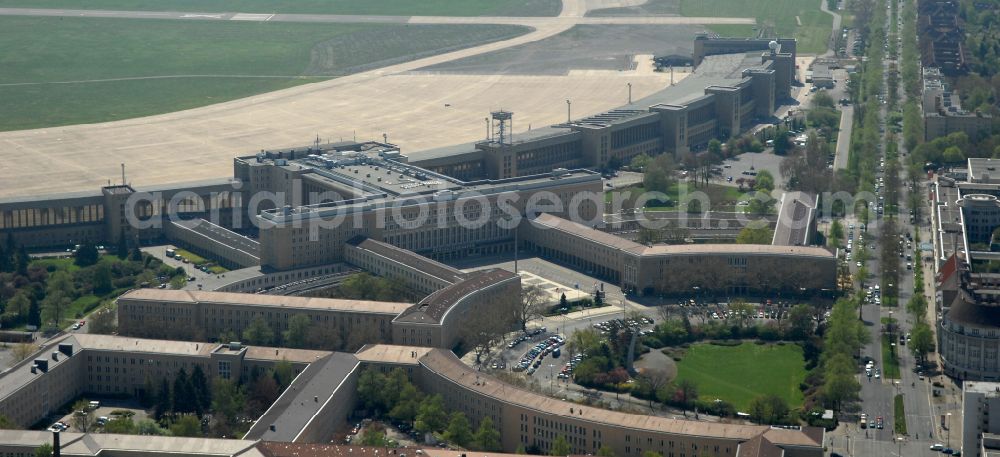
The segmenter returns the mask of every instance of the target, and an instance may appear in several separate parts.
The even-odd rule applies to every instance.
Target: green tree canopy
[[[549,453],[549,455],[554,456],[566,456],[571,455],[572,451],[571,447],[565,437],[559,434],[552,443]]]
[[[243,341],[249,344],[267,346],[272,344],[274,337],[274,333],[272,329],[262,317],[259,316],[251,322],[249,326],[244,329],[242,335]]]
[[[451,415],[445,435],[448,441],[461,447],[466,447],[472,438],[472,432],[469,422],[464,413],[456,411]]]
[[[490,416],[484,416],[474,436],[475,443],[478,449],[489,452],[496,452],[502,450],[501,439],[500,435],[496,428],[492,419]]]
[[[414,426],[417,430],[425,433],[439,431],[445,427],[448,421],[448,417],[444,407],[443,398],[439,395],[434,395],[425,398],[420,405]]]

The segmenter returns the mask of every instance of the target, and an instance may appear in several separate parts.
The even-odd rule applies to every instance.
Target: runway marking
[[[255,21],[262,22],[267,21],[274,17],[274,14],[266,14],[244,13],[238,13],[230,18],[230,20],[237,21]]]
[[[199,18],[218,19],[222,19],[223,14],[185,14],[180,17],[183,18]]]

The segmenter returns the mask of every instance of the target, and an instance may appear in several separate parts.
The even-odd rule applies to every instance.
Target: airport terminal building
[[[775,427],[682,420],[610,411],[545,397],[509,384],[470,368],[448,350],[411,346],[367,345],[355,354],[255,347],[235,343],[222,345],[81,334],[61,338],[50,359],[43,350],[35,359],[22,362],[0,376],[0,412],[22,426],[32,425],[80,394],[108,394],[137,395],[146,380],[170,379],[178,369],[200,366],[210,379],[248,379],[255,370],[263,370],[284,359],[292,363],[297,376],[269,410],[256,420],[242,440],[297,443],[325,443],[343,425],[357,402],[357,381],[363,369],[389,371],[400,367],[423,392],[442,395],[448,409],[466,413],[474,429],[484,417],[491,417],[501,438],[502,449],[509,452],[521,445],[536,446],[547,453],[556,437],[564,436],[571,445],[572,454],[594,454],[603,446],[611,447],[617,456],[640,457],[644,451],[655,451],[664,456],[707,455],[726,457],[757,456],[762,449],[769,455],[816,457],[823,456],[824,429],[813,427]],[[5,449],[7,435],[40,432],[0,431],[0,446]],[[216,440],[204,439],[203,449],[209,449]]]

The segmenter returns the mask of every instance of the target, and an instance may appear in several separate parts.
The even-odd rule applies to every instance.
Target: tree
[[[361,445],[370,446],[382,447],[387,445],[386,435],[385,431],[373,425],[367,426],[361,437]]]
[[[372,369],[366,369],[360,375],[358,380],[357,389],[358,398],[365,409],[371,411],[377,416],[380,409],[384,407],[382,403],[382,395],[385,384],[385,376],[377,371]]]
[[[755,397],[751,402],[749,409],[751,417],[756,423],[771,425],[781,423],[785,421],[789,411],[788,403],[782,398],[773,394],[769,394]]]
[[[760,170],[756,177],[755,190],[760,192],[769,193],[774,190],[775,185],[773,176],[770,171],[766,170]]]
[[[238,418],[239,414],[245,408],[245,397],[239,386],[229,380],[218,378],[213,381],[212,398],[212,409],[217,417],[221,417],[226,424],[234,424]]]
[[[309,329],[312,323],[309,317],[304,314],[296,314],[289,319],[288,324],[288,329],[283,334],[284,346],[295,348],[306,348]]]
[[[944,150],[943,155],[943,161],[950,163],[955,163],[962,162],[965,158],[965,154],[963,154],[962,150],[956,146],[950,146]]]
[[[194,412],[194,406],[197,401],[195,397],[191,383],[185,368],[181,367],[176,373],[173,385],[173,404],[172,411],[182,413]]]
[[[211,392],[207,378],[200,365],[195,364],[190,377],[190,383],[197,408],[196,412],[200,416],[202,412],[211,408]]]
[[[645,167],[643,179],[643,185],[646,191],[655,191],[667,193],[674,180],[672,177],[676,167],[672,157],[668,154],[660,154]]]
[[[244,341],[250,344],[266,346],[272,344],[274,337],[274,333],[263,317],[259,316],[253,320],[250,325],[243,330],[242,337]]]
[[[639,229],[638,237],[637,241],[642,244],[656,244],[662,241],[662,234],[660,230],[643,227]]]
[[[82,399],[75,402],[72,408],[73,413],[72,420],[72,425],[79,431],[86,434],[94,424],[95,418],[94,410],[89,407],[89,403],[86,399]]]
[[[168,431],[162,428],[156,421],[147,418],[134,423],[134,432],[116,432],[108,431],[107,426],[105,426],[105,433],[117,433],[134,434],[154,436],[167,435]],[[127,418],[128,422],[132,422],[132,418]]]
[[[25,291],[20,291],[11,298],[7,303],[3,311],[5,316],[10,316],[8,319],[12,321],[26,318],[32,302]]]
[[[765,244],[769,245],[772,243],[773,235],[773,231],[767,224],[755,224],[751,223],[741,229],[736,239],[736,244]]]
[[[110,266],[106,263],[99,263],[94,267],[93,276],[93,290],[96,295],[103,295],[113,290],[112,279],[112,274]]]
[[[461,447],[466,447],[471,439],[472,437],[472,433],[469,422],[465,415],[461,412],[454,412],[451,416],[445,435],[448,441]]]
[[[754,316],[755,312],[754,306],[742,299],[738,298],[731,300],[728,306],[732,313],[738,321],[741,328],[746,326],[750,319]]]
[[[568,308],[568,301],[566,296],[563,292],[560,297],[560,308]]]
[[[513,310],[513,320],[523,331],[527,331],[527,323],[531,320],[542,316],[544,303],[547,293],[540,287],[536,285],[530,285],[522,289],[520,300]]]
[[[17,430],[22,428],[15,423],[6,416],[0,414],[0,430]]]
[[[137,431],[137,426],[131,417],[123,417],[119,416],[107,422],[104,427],[104,433],[115,434],[135,434]],[[149,421],[154,423],[156,422],[146,419]]]
[[[420,405],[414,426],[420,432],[426,433],[438,431],[444,428],[447,422],[448,418],[444,408],[443,399],[440,395],[434,395],[425,398]]]
[[[678,393],[680,402],[686,406],[695,401],[698,397],[698,392],[697,385],[692,381],[688,379],[681,379],[678,383],[677,393]]]
[[[710,140],[707,146],[707,150],[711,157],[718,160],[721,160],[723,155],[722,148],[722,143],[718,139],[714,139]]]
[[[788,337],[790,339],[803,339],[812,333],[813,327],[813,310],[809,305],[803,304],[797,304],[789,311],[789,321],[791,326]]]
[[[12,364],[15,364],[28,358],[38,350],[38,346],[30,343],[20,343],[15,345],[12,351],[12,354],[14,359]]]
[[[845,232],[842,224],[839,219],[836,219],[831,223],[828,235],[828,244],[832,247],[839,248],[845,235]]]
[[[23,276],[27,274],[27,268],[30,262],[30,257],[23,243],[18,249],[18,251],[15,257],[15,266],[17,274],[21,275]]]
[[[74,263],[79,266],[84,267],[90,266],[96,264],[99,259],[99,254],[96,246],[88,242],[84,242],[79,248],[74,255],[75,258]]]
[[[605,444],[600,447],[596,455],[600,457],[615,457],[614,449],[609,446]],[[712,140],[715,141],[717,140]]]
[[[587,353],[599,347],[602,339],[602,335],[592,328],[586,328],[575,331],[570,335],[568,343],[568,351],[574,353]]]
[[[568,442],[564,436],[560,435],[552,442],[552,444],[548,455],[555,456],[567,456],[571,454],[572,450]]]
[[[906,307],[908,312],[909,312],[919,319],[922,319],[926,314],[927,306],[927,302],[925,297],[921,294],[914,294],[908,302]]]
[[[116,311],[108,308],[103,308],[91,315],[88,325],[89,325],[88,333],[109,335],[117,332]]]
[[[172,394],[170,389],[170,385],[166,377],[162,378],[160,386],[156,396],[156,403],[154,407],[154,417],[159,420],[161,418],[171,410],[173,404],[172,399]]]
[[[644,369],[638,376],[638,380],[639,384],[644,390],[648,390],[649,394],[648,398],[650,410],[653,410],[653,401],[657,398],[658,392],[668,384],[670,380],[670,378],[666,371],[658,369]]]
[[[127,258],[129,253],[128,246],[128,239],[125,233],[124,226],[120,232],[118,242],[116,248],[116,255],[118,258],[123,260]]]
[[[198,437],[203,435],[202,431],[201,422],[196,415],[185,414],[180,416],[179,418],[170,425],[169,429],[172,435],[184,437]]]
[[[471,348],[476,356],[476,364],[482,363],[481,359],[482,355],[489,353],[491,349],[501,342],[505,334],[509,327],[508,322],[502,319],[495,319],[481,317],[467,320],[466,320],[461,332],[464,345]]]
[[[46,295],[42,302],[41,310],[43,322],[51,323],[57,327],[61,324],[66,310],[72,301],[75,288],[69,275],[66,271],[58,271],[49,276],[46,288]]]
[[[396,421],[409,422],[414,421],[418,413],[422,398],[422,393],[416,387],[407,382],[399,392],[399,401],[392,408],[389,412],[389,417]]]
[[[772,213],[774,210],[775,199],[764,193],[760,192],[756,192],[753,198],[750,199],[746,210],[751,214],[757,216],[763,216]]]
[[[53,448],[51,444],[47,443],[44,443],[35,449],[35,457],[51,457],[53,454]]]
[[[295,377],[294,368],[290,362],[285,359],[282,359],[275,364],[271,373],[280,389],[282,391],[291,384]]]
[[[919,321],[913,328],[911,335],[910,347],[919,360],[924,361],[926,358],[927,354],[933,351],[934,346],[933,335],[929,325],[922,321]]]
[[[652,159],[646,153],[641,153],[633,158],[628,166],[634,171],[642,171],[650,163]]]
[[[474,436],[474,440],[477,448],[484,451],[491,452],[496,452],[502,450],[500,433],[496,429],[493,421],[490,416],[484,416]]]

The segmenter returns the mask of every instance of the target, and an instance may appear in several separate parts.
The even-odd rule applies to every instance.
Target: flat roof
[[[145,288],[133,290],[123,295],[118,299],[138,300],[177,303],[206,303],[226,305],[235,305],[322,310],[398,315],[410,307],[410,303],[304,297],[225,292]]]
[[[98,433],[89,434],[69,432],[60,432],[60,442],[63,455],[91,455],[95,456],[110,453],[114,451],[126,452],[130,451],[137,454],[147,453],[182,454],[224,456],[244,456],[251,457],[264,456],[255,448],[256,442],[247,440],[139,435],[125,435]],[[17,430],[0,430],[0,446],[35,447],[42,443],[52,443],[52,433],[47,431]]]
[[[395,320],[402,322],[434,324],[439,324],[449,310],[465,297],[477,291],[490,286],[519,277],[514,273],[503,269],[496,268],[488,270],[484,270],[468,273],[467,279],[436,291],[425,298],[398,316]]]
[[[355,355],[358,360],[362,362],[408,365],[417,365],[422,357],[432,350],[432,348],[424,347],[417,347],[383,344],[368,344],[361,348]]]
[[[512,386],[482,372],[478,372],[465,364],[449,351],[434,348],[421,358],[420,362],[424,367],[463,388],[504,403],[513,404],[526,409],[570,419],[658,433],[717,438],[743,441],[771,431],[772,427],[672,419],[656,416],[630,414],[581,405],[544,396]],[[768,439],[777,444],[817,447],[822,445],[812,438],[813,433],[805,433],[801,430],[781,430],[767,435]]]
[[[963,392],[977,393],[990,394],[994,396],[1000,396],[1000,383],[996,382],[974,381],[965,381],[963,384]]]
[[[365,237],[359,236],[349,240],[348,244],[358,249],[369,251],[373,254],[383,257],[389,260],[417,270],[453,284],[463,280],[467,275],[459,270],[415,253],[392,245]]]
[[[740,244],[695,244],[673,245],[655,245],[650,247],[565,219],[545,213],[544,212],[531,222],[558,230],[637,255],[644,256],[675,255],[727,254],[750,255],[794,255],[833,258],[833,254],[824,248],[803,246],[783,246]]]
[[[646,246],[609,233],[588,227],[582,224],[547,213],[542,213],[529,222],[534,225],[561,231],[576,236],[586,238],[590,240],[604,245],[623,250],[639,250]]]

